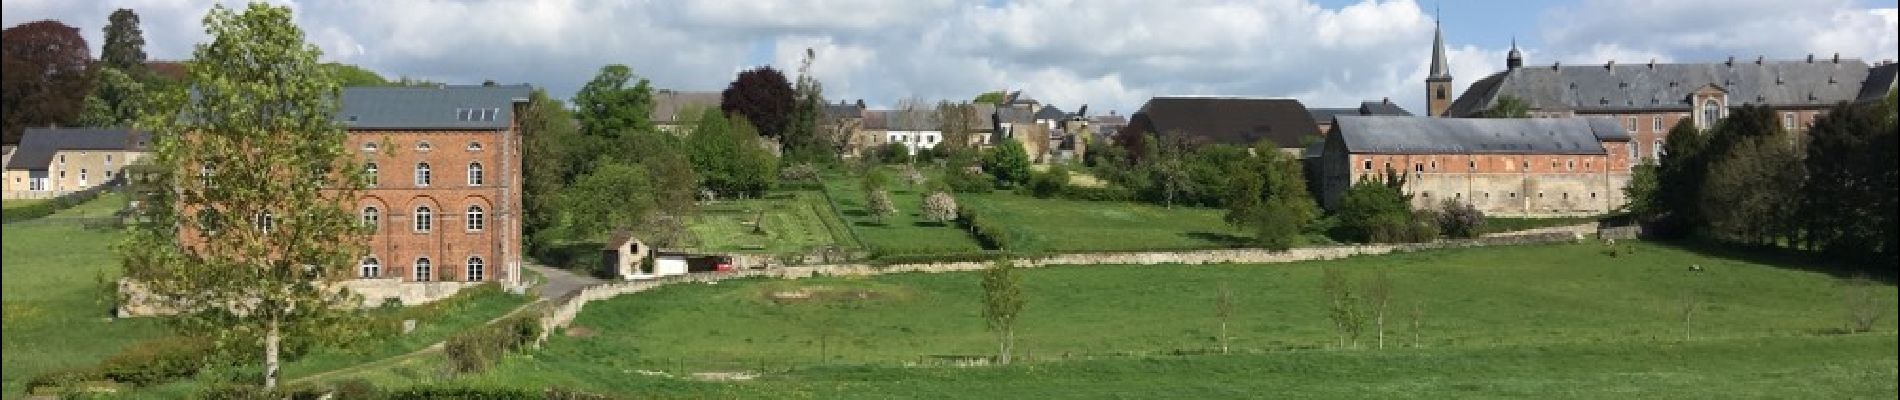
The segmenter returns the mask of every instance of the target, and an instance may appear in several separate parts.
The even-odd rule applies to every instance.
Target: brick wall
[[[379,220],[369,242],[370,254],[381,268],[373,278],[389,278],[412,281],[514,280],[519,260],[520,237],[518,215],[520,196],[519,136],[510,131],[351,131],[347,146],[375,165],[375,186],[363,191],[355,208],[359,214],[374,212]],[[481,277],[471,276],[470,260],[481,260]],[[426,185],[417,178],[424,163],[429,173]],[[430,271],[425,277],[417,267],[427,258]],[[426,231],[418,228],[427,208]],[[471,175],[480,175],[478,182]]]

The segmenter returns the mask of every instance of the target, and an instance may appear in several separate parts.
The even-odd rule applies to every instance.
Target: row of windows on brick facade
[[[1413,170],[1420,173],[1429,171],[1436,172],[1440,170],[1437,160],[1433,160],[1428,163],[1421,162],[1413,164]],[[1577,160],[1573,159],[1566,162],[1553,160],[1551,164],[1552,169],[1566,168],[1572,171],[1576,170],[1577,164]],[[1361,168],[1365,171],[1372,171],[1374,164],[1372,160],[1364,160]],[[1468,160],[1468,171],[1477,171],[1476,160]],[[1589,160],[1584,160],[1584,170],[1590,170],[1594,164]],[[1522,164],[1524,170],[1528,171],[1531,167],[1530,161],[1524,161]],[[1392,169],[1392,163],[1389,161],[1384,163],[1384,169]],[[1505,162],[1509,162],[1508,158]]]
[[[435,280],[433,265],[429,257],[424,256],[416,259],[412,265],[411,272],[411,280],[418,282],[427,282]],[[463,277],[465,281],[484,281],[486,277],[485,262],[481,256],[471,256],[466,259]],[[376,257],[370,256],[363,259],[359,267],[359,277],[366,279],[384,277],[381,261]]]
[[[1430,199],[1433,193],[1429,191],[1423,191],[1418,193],[1421,199]],[[1482,197],[1479,201],[1487,200],[1493,197],[1491,192],[1478,192]],[[1510,199],[1515,199],[1519,196],[1517,192],[1505,192],[1505,196]],[[1560,197],[1564,200],[1570,200],[1570,192],[1561,192]],[[1454,194],[1453,199],[1460,200],[1464,200],[1462,191]],[[1589,199],[1594,199],[1598,198],[1598,193],[1594,192],[1588,192]],[[1537,198],[1545,198],[1546,193],[1542,192],[1537,192]]]
[[[375,152],[379,150],[380,146],[377,142],[369,141],[362,145],[363,152]],[[477,152],[483,150],[483,145],[477,141],[472,141],[467,143],[466,150],[473,152]],[[419,141],[415,146],[416,151],[431,151],[433,147],[430,142],[426,141]]]
[[[415,166],[413,178],[414,185],[418,187],[426,187],[431,185],[433,180],[432,169],[430,164],[426,162],[419,162]],[[481,186],[485,184],[485,172],[481,162],[470,162],[466,169],[465,181],[468,186]],[[364,170],[368,186],[375,187],[380,184],[379,165],[372,162],[366,164]]]
[[[430,233],[433,229],[434,212],[429,206],[418,206],[414,211],[412,221],[412,230],[417,233]],[[485,211],[480,205],[470,205],[465,211],[465,232],[482,232],[485,228]],[[365,206],[361,212],[361,223],[366,227],[380,230],[381,209],[374,206]]]

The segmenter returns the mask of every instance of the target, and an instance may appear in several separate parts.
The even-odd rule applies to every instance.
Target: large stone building
[[[21,143],[8,154],[5,165],[4,197],[9,199],[30,198],[49,198],[94,187],[118,179],[125,167],[149,155],[149,134],[125,128],[29,128],[24,131]]]
[[[1290,154],[1298,155],[1310,141],[1319,139],[1318,124],[1306,107],[1297,100],[1273,98],[1180,96],[1152,98],[1130,117],[1129,123],[1121,130],[1118,140],[1131,140],[1142,135],[1153,135],[1164,138],[1179,135],[1196,144],[1227,144],[1245,147],[1266,140]]]
[[[1507,69],[1476,81],[1455,101],[1445,96],[1452,79],[1446,67],[1442,34],[1435,39],[1430,76],[1426,79],[1429,116],[1477,117],[1508,96],[1524,101],[1532,117],[1596,116],[1614,118],[1633,139],[1624,156],[1632,160],[1660,157],[1668,130],[1684,119],[1701,128],[1707,128],[1736,108],[1746,105],[1764,105],[1777,111],[1785,131],[1801,133],[1836,103],[1878,99],[1894,89],[1896,65],[1886,61],[1870,67],[1866,62],[1837,55],[1821,58],[1810,55],[1800,60],[1730,59],[1714,63],[1605,62],[1591,65],[1525,65],[1522,54],[1513,46],[1506,59]]]
[[[359,278],[407,283],[439,281],[479,282],[483,281],[518,282],[521,261],[522,137],[516,117],[527,104],[532,88],[526,85],[495,86],[353,87],[344,89],[338,118],[348,129],[347,147],[365,161],[371,184],[354,205],[364,223],[374,226],[368,253],[358,268]]]
[[[1406,176],[1405,192],[1412,195],[1414,208],[1431,208],[1447,200],[1471,204],[1491,215],[1516,216],[1596,215],[1614,210],[1626,203],[1621,190],[1628,183],[1630,163],[1621,156],[1628,145],[1629,135],[1613,120],[1606,118],[1490,119],[1375,116],[1337,116],[1318,164],[1322,204],[1329,208],[1336,207],[1347,187],[1363,179],[1380,179],[1389,171]]]

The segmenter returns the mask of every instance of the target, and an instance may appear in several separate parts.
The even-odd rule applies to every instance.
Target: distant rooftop
[[[351,129],[507,129],[513,121],[514,103],[527,102],[533,90],[528,84],[513,85],[452,85],[413,87],[347,87],[342,90],[342,103],[336,120]]]

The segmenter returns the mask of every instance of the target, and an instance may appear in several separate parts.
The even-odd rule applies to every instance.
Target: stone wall
[[[418,283],[405,283],[401,279],[385,278],[381,279],[361,279],[345,281],[340,286],[357,292],[362,298],[361,307],[378,307],[391,300],[397,301],[404,306],[420,305],[448,298],[465,289],[481,285],[487,282],[459,282],[455,281]],[[115,313],[119,318],[170,315],[177,312],[164,306],[139,282],[123,278],[119,282],[118,290],[121,301]]]
[[[1596,230],[1596,224],[1592,223],[1464,240],[1446,240],[1430,243],[1353,245],[1297,248],[1286,251],[1272,251],[1261,249],[1233,249],[1168,252],[1081,253],[1015,259],[1016,266],[1029,268],[1063,265],[1150,265],[1173,264],[1260,264],[1332,259],[1434,249],[1569,242],[1581,240]],[[645,280],[606,283],[585,288],[555,302],[543,317],[543,339],[556,328],[568,326],[588,303],[673,284],[692,283],[708,283],[731,279],[754,278],[795,279],[819,276],[863,276],[912,272],[933,273],[975,271],[988,267],[988,262],[971,261],[888,265],[856,264],[839,264],[777,267],[756,269],[746,268],[724,273],[696,273]]]

